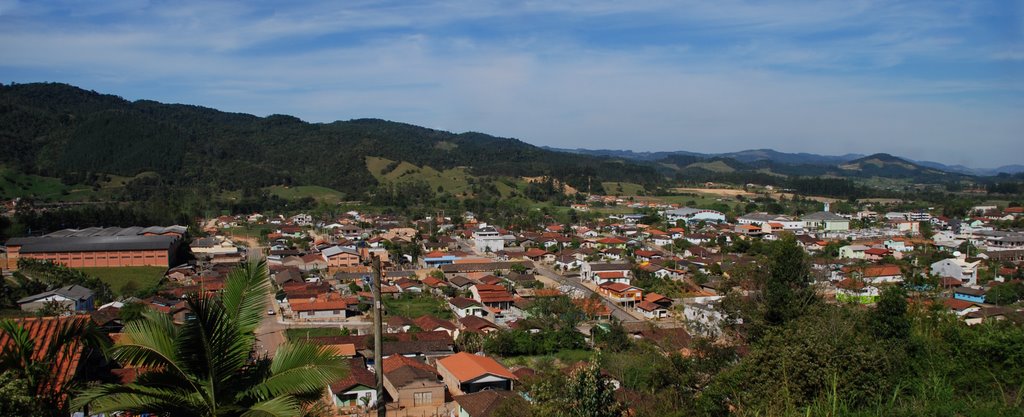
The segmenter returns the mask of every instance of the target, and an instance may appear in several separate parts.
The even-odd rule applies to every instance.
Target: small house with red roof
[[[611,300],[617,304],[628,307],[634,307],[636,303],[642,301],[642,296],[643,292],[640,288],[627,284],[616,282],[610,282],[598,286],[598,292],[602,295]]]
[[[487,390],[512,390],[518,378],[508,369],[490,357],[462,352],[437,360],[437,369],[449,391],[453,396],[467,394]]]

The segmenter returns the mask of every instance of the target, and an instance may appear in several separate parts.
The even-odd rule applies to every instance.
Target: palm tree
[[[329,384],[342,378],[346,375],[345,360],[325,347],[296,342],[283,344],[272,358],[254,356],[255,330],[263,317],[269,286],[265,261],[247,263],[231,272],[221,295],[191,294],[185,298],[193,316],[180,326],[175,326],[169,315],[147,310],[142,319],[129,322],[121,338],[111,351],[112,358],[124,365],[148,369],[134,383],[101,385],[85,391],[72,403],[77,407],[89,407],[91,413],[119,411],[146,412],[169,416],[294,416],[303,414]]]

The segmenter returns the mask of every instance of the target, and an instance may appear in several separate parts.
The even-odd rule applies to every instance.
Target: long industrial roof
[[[172,226],[168,227],[91,228],[83,229],[65,229],[38,237],[26,237],[9,239],[6,243],[7,247],[20,246],[19,253],[70,252],[112,251],[149,250],[167,250],[179,239],[179,235],[184,234],[187,229],[182,226]]]

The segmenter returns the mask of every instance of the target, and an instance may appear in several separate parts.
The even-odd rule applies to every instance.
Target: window
[[[415,392],[414,395],[414,406],[424,405],[428,405],[432,403],[432,392]]]

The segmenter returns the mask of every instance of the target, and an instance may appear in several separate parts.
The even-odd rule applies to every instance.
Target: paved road
[[[562,276],[551,269],[545,266],[535,262],[534,265],[536,272],[563,285],[568,285],[584,293],[587,297],[597,293],[590,288],[580,282],[578,278],[573,278]],[[614,317],[618,319],[622,322],[637,322],[641,320],[632,315],[623,308],[604,297],[599,296],[604,304],[609,307]]]

